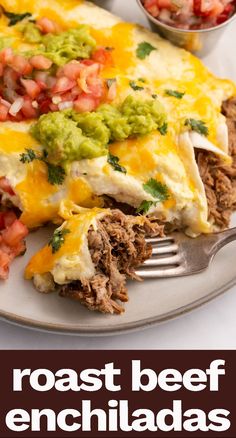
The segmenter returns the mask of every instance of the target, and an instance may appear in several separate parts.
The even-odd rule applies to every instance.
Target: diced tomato
[[[63,93],[72,89],[76,84],[77,83],[73,80],[72,80],[65,76],[59,78],[58,79],[55,85],[52,90],[52,93],[56,93],[55,94],[59,93]]]
[[[42,71],[38,71],[34,74],[34,78],[38,85],[40,86],[41,90],[44,90],[48,88],[48,83],[47,85],[48,77],[49,77],[47,72]]]
[[[0,104],[0,121],[3,122],[7,120],[8,116],[8,108],[4,105],[1,103]]]
[[[47,70],[52,66],[53,62],[49,59],[42,55],[37,55],[30,58],[30,62],[33,67],[34,68],[40,70]]]
[[[79,112],[89,112],[94,111],[97,107],[99,103],[99,100],[90,95],[85,94],[87,93],[82,93],[79,97],[74,103],[74,109]]]
[[[24,96],[24,103],[22,108],[21,111],[23,113],[24,117],[28,119],[32,119],[36,118],[38,114],[37,115],[37,111],[32,105],[32,99],[28,96]]]
[[[5,280],[8,278],[9,269],[9,265],[11,261],[11,258],[7,253],[0,249],[0,279]]]
[[[21,79],[21,82],[25,89],[28,96],[33,99],[33,100],[37,98],[40,93],[41,90],[39,85],[34,80],[28,79]]]
[[[0,237],[0,279],[7,280],[9,271],[9,266],[13,259],[19,255],[23,254],[26,248],[24,240],[28,233],[28,229],[21,221],[17,219],[15,213],[11,210],[0,213],[0,230],[1,228]]]
[[[3,221],[4,227],[2,228],[7,228],[13,224],[17,218],[16,213],[15,215],[14,211],[10,210],[2,213],[3,217]]]
[[[157,3],[157,0],[146,0],[144,4],[145,7],[150,14],[155,17],[158,17],[160,10]]]
[[[14,56],[10,64],[11,66],[14,70],[22,75],[28,75],[32,72],[33,68],[28,59],[21,55],[14,55]]]
[[[14,57],[13,51],[12,49],[8,47],[9,48],[5,48],[1,51],[0,52],[0,62],[4,64],[5,65],[11,63]]]
[[[0,190],[1,190],[6,193],[7,193],[12,196],[16,195],[15,194],[15,193],[12,188],[7,178],[6,177],[2,177],[1,179],[0,177]]]
[[[113,63],[113,59],[111,50],[108,50],[103,47],[101,47],[94,52],[92,56],[92,59],[98,63],[105,65],[112,65]]]
[[[41,114],[45,114],[49,112],[50,110],[51,99],[48,98],[44,100],[40,103],[39,108],[40,115]]]
[[[20,220],[16,219],[13,223],[12,225],[7,228],[2,232],[2,236],[3,242],[7,245],[11,247],[18,245],[21,240],[25,238],[28,234],[28,230],[27,228]]]
[[[57,73],[57,77],[66,77],[71,80],[75,80],[79,78],[81,72],[84,67],[84,65],[78,61],[74,60],[73,60],[59,69]]]
[[[0,230],[4,229],[5,227],[4,219],[4,215],[5,213],[4,212],[0,212]],[[0,237],[0,242],[1,240],[1,235]]]
[[[46,17],[41,17],[43,18],[38,19],[36,23],[41,32],[45,34],[52,33],[56,33],[60,31],[61,30],[58,24],[52,20],[51,20]]]
[[[6,67],[4,70],[3,78],[3,82],[6,87],[12,91],[12,90],[16,90],[17,86],[17,81],[19,77],[19,74],[11,68],[10,67]]]
[[[233,12],[234,11],[234,7],[233,4],[228,4],[225,8],[223,12],[217,17],[217,24],[220,24],[224,22],[229,19],[229,18]]]

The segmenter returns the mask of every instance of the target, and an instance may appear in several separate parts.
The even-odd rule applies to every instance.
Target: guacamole
[[[43,38],[43,37],[40,31],[36,25],[32,22],[28,22],[24,24],[22,25],[20,25],[20,29],[23,35],[24,41],[31,44],[37,44],[42,42]]]
[[[96,46],[96,42],[90,34],[88,26],[82,25],[56,35],[52,34],[42,35],[40,31],[34,23],[28,22],[21,29],[25,42],[32,43],[32,44],[39,43],[39,47],[33,51],[29,52],[29,56],[36,54],[42,54],[52,60],[55,65],[61,66],[72,60],[89,58]]]
[[[130,137],[134,137],[148,134],[162,127],[166,120],[166,115],[162,106],[157,100],[151,99],[144,100],[129,95],[120,106],[116,106],[109,104],[101,105],[95,112],[87,113],[77,113],[71,110],[49,113],[41,116],[37,123],[32,127],[31,132],[34,137],[38,140],[47,152],[47,160],[54,164],[62,164],[87,158],[88,159],[99,157],[108,153],[108,146],[111,142],[124,140]]]

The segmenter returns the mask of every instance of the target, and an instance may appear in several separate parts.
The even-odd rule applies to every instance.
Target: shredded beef
[[[154,236],[163,235],[163,227],[149,219],[145,218],[141,222],[137,217],[125,215],[119,210],[113,210],[111,215],[108,215],[98,222],[98,230],[90,229],[88,235],[88,242],[92,260],[96,269],[96,274],[92,279],[74,282],[61,288],[60,295],[77,300],[86,306],[91,310],[97,310],[104,313],[122,313],[124,309],[121,303],[128,301],[128,297],[126,285],[126,278],[129,277],[133,279],[140,280],[135,273],[136,268],[151,256],[152,247],[145,242],[145,235]]]
[[[205,186],[209,210],[209,218],[217,227],[222,228],[228,227],[230,222],[232,212],[236,209],[236,98],[233,98],[223,103],[222,112],[226,117],[229,134],[229,152],[232,156],[232,165],[226,166],[224,162],[213,153],[200,150],[196,150],[196,157],[200,171],[201,176]]]

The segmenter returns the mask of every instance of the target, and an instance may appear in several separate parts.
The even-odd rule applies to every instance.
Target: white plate
[[[236,243],[232,243],[223,249],[216,257],[210,268],[204,273],[194,276],[169,280],[146,281],[142,283],[131,282],[128,284],[130,300],[126,307],[126,313],[121,316],[107,316],[94,312],[90,312],[77,303],[59,297],[55,294],[45,295],[37,293],[30,282],[24,281],[22,275],[24,267],[32,254],[48,241],[50,231],[44,229],[30,235],[28,239],[28,250],[25,256],[16,260],[12,267],[9,281],[0,284],[0,317],[12,322],[34,328],[71,334],[90,335],[99,335],[119,333],[145,327],[164,321],[182,314],[212,299],[231,287],[236,283],[235,255]],[[232,57],[232,42],[236,37],[236,29],[232,27],[226,33],[215,51],[204,61],[218,74],[236,79],[236,64]],[[146,22],[134,0],[130,2],[123,0],[110,0],[112,11],[118,13],[127,19],[144,23]]]

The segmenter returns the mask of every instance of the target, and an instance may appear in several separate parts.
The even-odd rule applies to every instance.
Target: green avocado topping
[[[43,39],[43,36],[40,31],[38,27],[32,22],[26,22],[26,23],[21,25],[19,29],[20,29],[23,35],[24,41],[31,44],[35,44],[42,43]]]
[[[109,104],[102,104],[95,112],[87,113],[77,113],[72,110],[67,110],[59,112],[53,112],[41,116],[38,121],[31,129],[32,134],[41,144],[47,153],[47,161],[56,165],[64,165],[69,162],[95,158],[108,154],[108,147],[109,143],[148,134],[161,128],[166,120],[166,115],[162,106],[157,100],[149,99],[143,100],[129,95],[119,107]]]
[[[23,35],[25,42],[32,44],[39,44],[39,46],[34,50],[27,52],[26,55],[30,56],[42,54],[52,60],[55,65],[62,66],[72,60],[90,58],[91,54],[96,46],[96,41],[90,34],[89,27],[85,25],[81,25],[76,28],[70,29],[59,34],[51,34],[43,35],[38,28],[33,22],[29,22],[22,25],[20,29]]]

